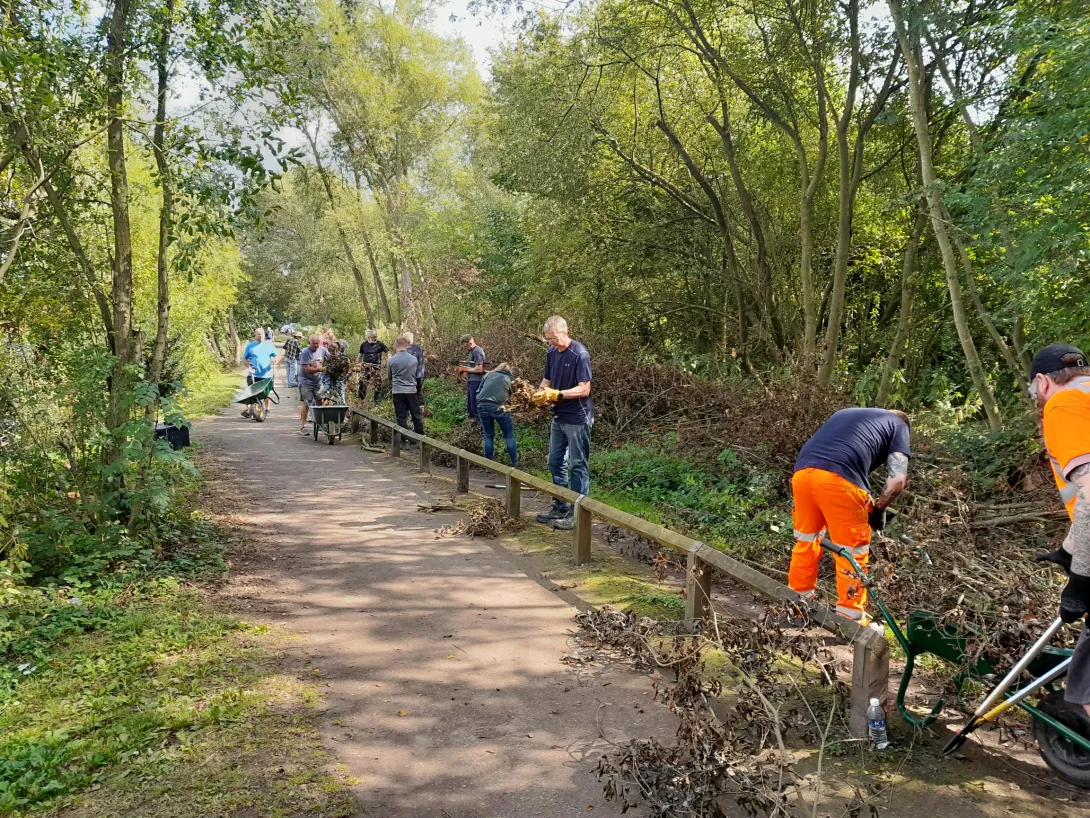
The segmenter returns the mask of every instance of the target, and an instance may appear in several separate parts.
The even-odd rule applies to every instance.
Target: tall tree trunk
[[[395,287],[400,297],[401,285],[401,275],[398,261],[393,253],[390,253],[388,257],[389,262]],[[397,322],[399,326],[404,327],[405,321],[405,314],[403,308],[403,300],[399,297],[397,301]]]
[[[316,166],[329,202],[331,215],[336,225],[342,248],[345,253],[353,275],[370,327],[375,325],[374,315],[367,292],[365,281],[346,232],[341,224],[336,212],[336,200],[328,172],[323,165],[315,136],[311,135],[305,123],[299,122],[298,127],[304,134],[311,147]]]
[[[920,242],[928,220],[928,216],[925,202],[921,201],[916,209],[915,219],[905,247],[903,258],[901,286],[901,297],[898,324],[883,370],[875,402],[877,406],[885,407],[888,403],[894,375],[901,361],[911,325],[911,316],[914,297],[914,280],[916,273]]]
[[[364,228],[363,237],[366,251],[370,265],[376,289],[378,293],[383,312],[387,324],[392,323],[392,315],[382,279],[377,262],[375,252],[368,231]]]
[[[773,279],[766,239],[753,197],[744,180],[733,141],[727,97],[721,82],[719,88],[721,121],[709,114],[706,119],[718,133],[727,159],[732,180],[756,247],[756,263],[761,289],[763,308],[767,316],[776,348],[782,350],[786,343],[773,288]]]
[[[241,365],[241,346],[233,311],[233,306],[228,308],[228,326],[232,348],[233,362],[236,368]]]
[[[979,319],[1011,371],[1021,391],[1025,393],[1028,387],[1027,375],[1028,370],[1023,370],[1017,357],[995,325],[981,298],[975,279],[975,272],[965,242],[953,231],[952,237],[960,257],[971,299]],[[946,211],[947,220],[950,221],[950,213]]]
[[[1020,313],[1015,320],[1012,332],[1012,340],[1024,373],[1029,373],[1031,366],[1031,359],[1028,353],[1025,337],[1024,317]]]
[[[112,431],[120,428],[128,419],[129,408],[127,401],[131,395],[133,378],[129,368],[138,362],[139,348],[133,333],[133,282],[131,228],[129,209],[129,193],[125,149],[125,90],[130,4],[130,0],[114,0],[108,27],[108,46],[105,62],[106,106],[108,119],[106,152],[111,185],[110,195],[113,233],[112,283],[112,319],[115,335],[116,363],[110,379],[108,426]],[[114,462],[121,450],[115,444],[104,453],[107,462]]]
[[[424,304],[431,332],[438,335],[438,327],[435,315],[434,305],[424,271],[418,260],[414,257],[410,261],[415,272],[422,291]]]
[[[895,28],[897,37],[908,71],[912,120],[919,149],[920,169],[933,230],[941,254],[951,301],[951,307],[956,328],[973,384],[977,388],[990,429],[998,429],[1002,422],[997,403],[989,385],[967,320],[958,273],[958,265],[947,228],[937,174],[932,160],[930,132],[916,37],[910,38],[905,26],[901,0],[887,0]]]
[[[169,75],[168,71],[171,39],[174,16],[175,0],[166,0],[156,49],[157,97],[156,117],[153,132],[152,144],[162,196],[160,211],[157,264],[157,321],[155,338],[148,373],[149,380],[158,385],[165,360],[168,336],[170,303],[169,272],[169,251],[171,240],[173,213],[173,183],[171,171],[167,160],[165,144]],[[152,413],[153,407],[149,406],[148,411]]]

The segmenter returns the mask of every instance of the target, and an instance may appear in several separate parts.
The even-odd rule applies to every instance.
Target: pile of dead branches
[[[519,519],[508,516],[502,503],[494,498],[487,498],[470,511],[469,521],[460,520],[456,525],[442,527],[438,533],[446,535],[466,535],[494,539],[505,533],[517,532],[524,527],[524,523]]]
[[[725,817],[724,802],[731,799],[751,815],[791,817],[809,815],[811,805],[804,803],[808,788],[794,767],[796,758],[786,745],[793,736],[812,744],[827,738],[836,712],[841,712],[848,690],[835,680],[833,664],[814,638],[784,632],[775,624],[784,611],[770,611],[761,622],[716,619],[698,636],[679,635],[674,627],[606,608],[577,614],[579,644],[674,679],[656,684],[656,693],[682,720],[672,746],[653,739],[631,739],[600,758],[597,771],[607,798],[619,802],[623,813],[642,804],[656,818]],[[803,666],[816,671],[819,684],[832,685],[836,694],[824,705],[828,712],[822,725],[804,693]],[[724,670],[709,670],[710,663]]]

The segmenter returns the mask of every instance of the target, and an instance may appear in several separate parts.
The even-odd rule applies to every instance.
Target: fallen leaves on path
[[[471,510],[469,524],[461,519],[457,524],[443,526],[436,531],[440,535],[466,535],[477,537],[495,538],[506,532],[515,532],[524,528],[524,523],[519,519],[508,516],[502,503],[494,498],[487,498]]]

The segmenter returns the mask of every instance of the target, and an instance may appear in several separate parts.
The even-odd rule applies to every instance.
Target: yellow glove
[[[543,388],[535,392],[532,396],[532,402],[537,406],[543,406],[549,403],[554,403],[560,401],[560,394],[559,390],[548,388]]]

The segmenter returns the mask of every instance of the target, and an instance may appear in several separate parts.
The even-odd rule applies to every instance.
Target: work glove
[[[543,406],[550,403],[554,403],[560,401],[560,391],[552,388],[543,388],[533,393],[531,400],[535,406]]]
[[[1061,547],[1052,552],[1038,554],[1034,556],[1034,561],[1039,562],[1050,562],[1056,564],[1063,569],[1065,573],[1070,575],[1072,560],[1072,555],[1061,546]]]
[[[1059,615],[1064,622],[1069,624],[1075,622],[1084,617],[1090,608],[1090,578],[1079,574],[1071,573],[1061,595],[1060,610]]]
[[[884,530],[887,520],[886,509],[881,509],[876,507],[872,507],[868,516],[868,521],[871,529],[875,531],[880,531]]]

